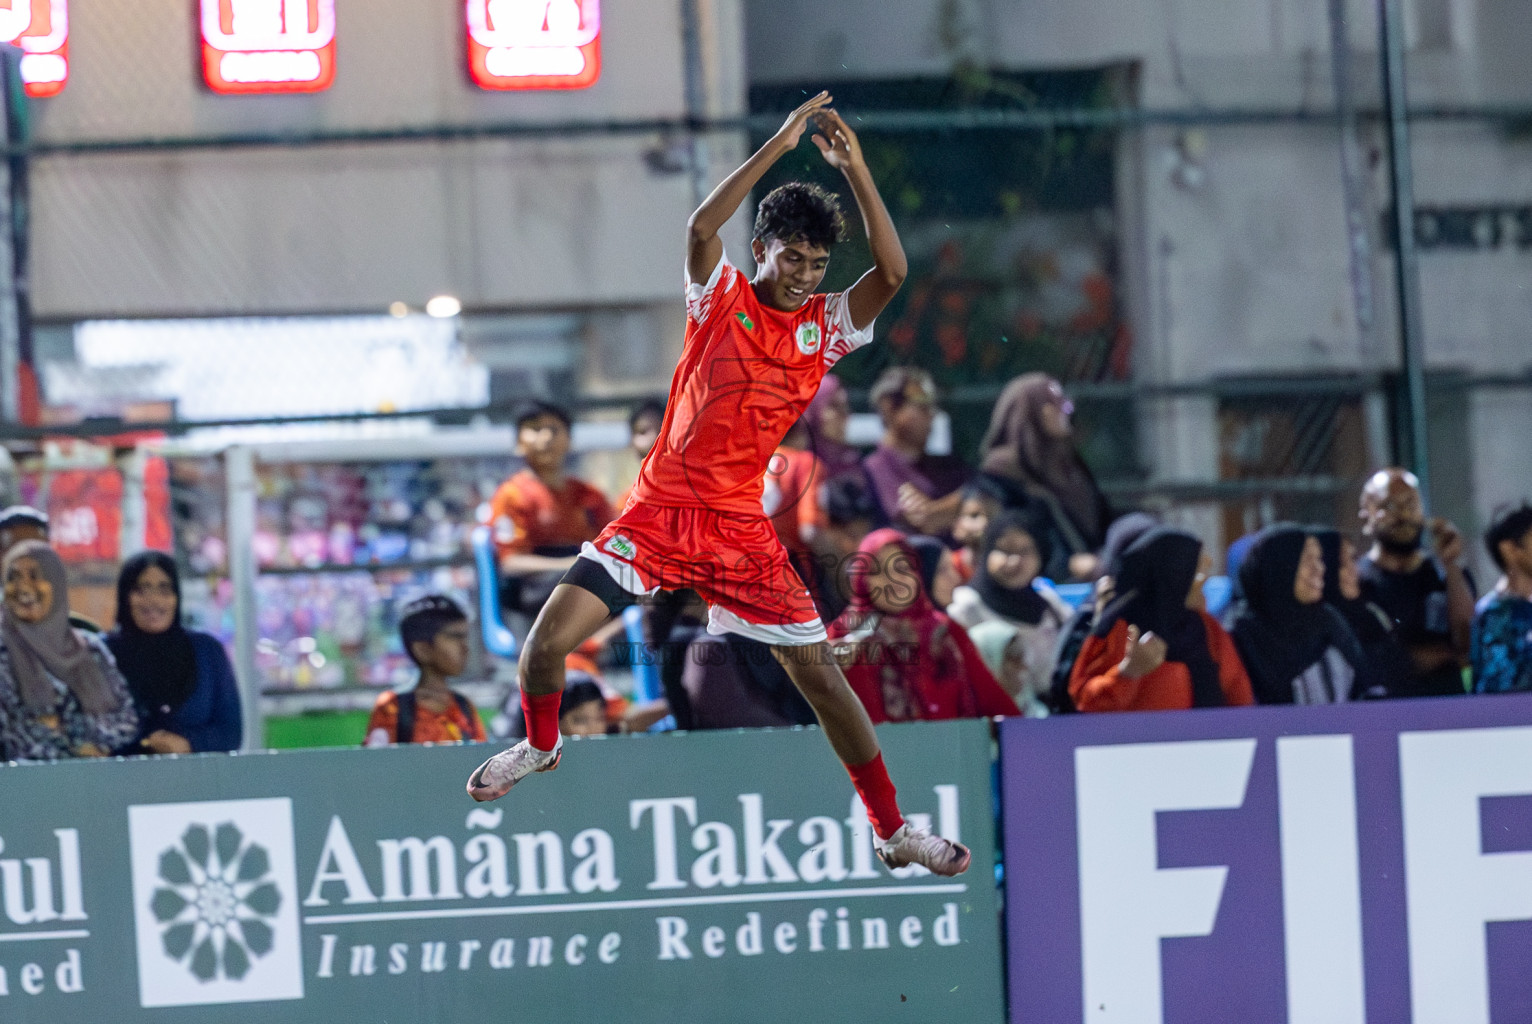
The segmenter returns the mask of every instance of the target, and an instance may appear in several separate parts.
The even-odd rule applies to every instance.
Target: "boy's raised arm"
[[[828,92],[821,92],[795,110],[775,135],[713,191],[688,221],[687,272],[690,281],[701,284],[710,278],[722,254],[722,245],[717,233],[735,212],[764,174],[780,157],[797,146],[811,116],[826,106],[832,100]]]
[[[811,138],[827,162],[844,174],[851,188],[866,228],[874,266],[863,275],[846,294],[853,327],[859,331],[873,322],[897,292],[908,274],[907,260],[890,216],[867,167],[856,135],[836,111],[828,109],[819,112],[816,119],[821,130]]]

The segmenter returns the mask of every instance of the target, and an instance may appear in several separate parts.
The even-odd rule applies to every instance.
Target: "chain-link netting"
[[[836,366],[852,397],[853,439],[868,448],[883,431],[868,393],[884,369],[915,365],[936,380],[946,450],[974,466],[1001,387],[1026,372],[1055,376],[1073,401],[1075,443],[1115,509],[1149,508],[1197,528],[1213,548],[1279,519],[1354,526],[1357,489],[1368,472],[1395,457],[1402,424],[1387,144],[1366,78],[1356,119],[1337,109],[1324,66],[1305,70],[1292,104],[1242,110],[1209,96],[1180,110],[1143,109],[1141,68],[1108,63],[1078,70],[976,70],[755,84],[740,118],[641,124],[638,106],[601,125],[525,138],[509,119],[500,138],[452,139],[452,123],[396,137],[375,105],[353,106],[345,127],[377,132],[351,146],[321,136],[284,147],[275,106],[235,116],[263,145],[146,144],[129,153],[70,151],[59,142],[112,131],[111,124],[61,118],[47,129],[53,148],[32,157],[34,289],[41,311],[30,349],[40,427],[14,430],[14,497],[46,509],[80,586],[82,611],[110,622],[115,564],[137,546],[172,547],[186,572],[193,620],[232,643],[237,629],[230,549],[253,549],[261,683],[272,691],[392,686],[411,673],[395,629],[401,604],[431,588],[475,606],[480,587],[469,536],[496,486],[520,466],[509,421],[519,402],[535,397],[567,404],[576,419],[574,472],[616,497],[634,478],[625,417],[641,399],[664,393],[681,347],[680,255],[688,210],[810,90],[828,86],[856,131],[909,258],[910,278],[876,324],[876,342]],[[1496,447],[1525,415],[1525,258],[1532,215],[1498,182],[1532,182],[1523,136],[1508,117],[1461,116],[1420,123],[1415,153],[1434,479],[1432,505],[1472,532],[1522,471]],[[258,446],[254,530],[231,537],[225,452],[233,444]],[[753,197],[790,178],[822,182],[854,207],[844,180],[806,143],[768,173]],[[855,214],[824,285],[847,288],[870,262]],[[151,75],[124,92],[145,102],[166,95]],[[712,162],[699,169],[688,131],[700,127]],[[747,233],[736,222],[726,244],[743,266]],[[494,671],[481,649],[472,672]]]

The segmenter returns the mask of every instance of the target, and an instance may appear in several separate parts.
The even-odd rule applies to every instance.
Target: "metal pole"
[[[257,501],[254,453],[249,447],[234,446],[224,454],[228,506],[226,522],[230,578],[233,595],[235,642],[235,666],[244,720],[243,750],[265,749],[261,696],[262,682],[256,659],[258,625],[255,588],[256,572],[253,544]]]
[[[1358,134],[1358,119],[1352,75],[1352,60],[1345,0],[1329,0],[1332,75],[1339,126],[1339,145],[1343,204],[1346,220],[1354,312],[1361,354],[1365,363],[1374,364],[1379,354],[1375,319],[1374,262],[1366,210],[1366,188]]]
[[[33,319],[30,292],[30,156],[23,152],[10,156],[11,231],[17,314],[18,356],[17,378],[15,384],[18,419],[39,414],[33,331]],[[18,57],[15,88],[11,101],[12,115],[11,142],[25,145],[30,139],[30,110],[21,77]],[[21,377],[22,371],[27,373],[26,381]]]
[[[25,211],[27,158],[23,153],[7,158],[0,169],[0,250],[0,419],[10,423],[20,423],[20,374],[23,361],[29,357],[27,333],[28,313],[25,292]],[[27,142],[26,107],[20,71],[20,50],[7,43],[0,54],[0,78],[4,79],[0,97],[4,110],[3,136],[9,148]]]
[[[1379,22],[1383,83],[1384,126],[1389,142],[1392,197],[1392,218],[1396,241],[1395,277],[1400,321],[1402,380],[1398,395],[1399,414],[1396,425],[1396,446],[1400,460],[1418,476],[1422,493],[1429,500],[1429,470],[1427,446],[1422,319],[1414,225],[1414,206],[1402,18],[1398,0],[1380,0]]]
[[[689,123],[688,138],[688,158],[693,207],[699,207],[710,192],[708,166],[709,158],[706,138],[701,129],[708,117],[706,78],[703,53],[700,0],[681,0],[681,19],[684,69],[684,85],[687,119]]]
[[[119,532],[119,555],[125,559],[146,549],[148,514],[146,498],[146,476],[149,455],[144,447],[136,447],[118,460],[118,468],[122,478],[121,520]]]

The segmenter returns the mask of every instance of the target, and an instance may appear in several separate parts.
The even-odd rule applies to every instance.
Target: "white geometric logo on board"
[[[132,880],[141,1005],[146,1008],[303,998],[303,980],[291,800],[277,798],[130,806],[129,815]]]

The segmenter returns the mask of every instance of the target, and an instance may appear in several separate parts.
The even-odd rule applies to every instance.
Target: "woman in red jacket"
[[[1229,634],[1201,608],[1199,588],[1202,543],[1189,532],[1159,526],[1144,535],[1123,553],[1113,593],[1081,650],[1071,674],[1070,692],[1079,711],[1169,710],[1198,707],[1253,704],[1250,682]]]
[[[925,591],[916,554],[898,530],[884,529],[871,532],[861,544],[851,572],[852,605],[828,628],[832,646],[850,684],[875,723],[1021,714],[1018,708],[994,678],[962,627],[934,607]]]

